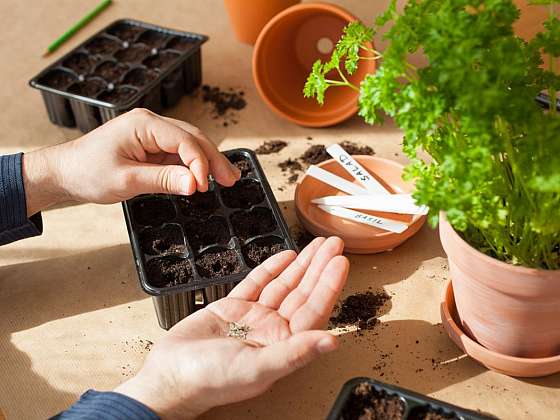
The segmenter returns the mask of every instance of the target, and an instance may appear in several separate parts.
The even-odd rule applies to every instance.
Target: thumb
[[[143,163],[135,165],[129,169],[129,181],[126,187],[128,189],[127,193],[131,193],[135,195],[147,193],[162,193],[167,194],[190,195],[194,193],[197,189],[197,184],[196,179],[190,170],[186,166],[180,165],[164,165]]]
[[[322,354],[334,351],[337,347],[337,338],[325,331],[306,331],[294,335],[287,339],[259,349],[256,358],[256,367],[262,375],[264,381],[272,383],[285,376],[286,376],[308,364]]]

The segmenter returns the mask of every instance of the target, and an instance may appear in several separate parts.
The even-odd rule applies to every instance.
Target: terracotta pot
[[[460,237],[442,215],[440,219],[439,229],[441,241],[449,260],[450,275],[453,287],[458,314],[461,320],[463,330],[472,338],[488,349],[504,355],[531,358],[536,358],[560,355],[560,270],[540,270],[511,265],[492,258],[476,250]]]
[[[343,28],[350,22],[357,20],[354,16],[340,7],[328,4],[317,4],[307,3],[290,7],[277,15],[264,27],[257,41],[253,55],[253,76],[260,95],[271,109],[286,119],[301,125],[311,127],[323,127],[338,123],[354,115],[358,108],[357,99],[359,93],[349,88],[333,87],[327,91],[324,105],[320,106],[315,99],[303,97],[303,87],[315,61],[319,59],[325,61],[329,59],[333,48],[342,34]],[[348,78],[355,84],[359,84],[366,74],[375,71],[375,60],[362,60],[356,72]]]
[[[253,45],[256,41],[259,34],[269,20],[281,11],[300,2],[300,0],[224,0],[234,32],[238,40],[244,43]]]

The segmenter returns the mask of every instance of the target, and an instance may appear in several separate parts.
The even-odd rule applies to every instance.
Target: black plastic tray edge
[[[135,104],[154,87],[182,65],[188,58],[199,50],[201,45],[210,39],[206,35],[182,31],[128,18],[118,19],[110,23],[64,55],[55,61],[51,63],[35,76],[27,83],[33,88],[61,96],[71,100],[79,101],[88,105],[106,108],[118,112],[123,110],[127,110]],[[140,26],[146,29],[162,31],[178,36],[184,36],[198,39],[193,48],[186,52],[182,53],[179,60],[160,74],[159,77],[155,79],[147,85],[140,88],[136,88],[138,91],[127,103],[116,105],[92,98],[85,97],[42,85],[37,81],[42,77],[59,63],[65,60],[96,37],[107,31],[111,27],[119,23],[126,23]]]
[[[412,405],[405,413],[404,420],[410,415],[410,409],[423,406],[428,406],[436,410],[440,408],[447,412],[452,412],[458,416],[461,420],[496,420],[496,418],[485,416],[475,411],[467,409],[439,400],[393,385],[387,384],[368,377],[356,377],[347,381],[342,387],[326,420],[339,420],[343,409],[351,393],[357,385],[364,382],[368,382],[378,389],[384,390],[389,394],[398,396],[408,404]]]
[[[151,296],[159,296],[192,291],[203,289],[207,287],[231,283],[236,283],[244,279],[248,273],[248,270],[218,279],[210,279],[188,284],[183,284],[165,288],[157,288],[152,286],[147,282],[140,245],[133,230],[131,213],[126,201],[122,205],[130,241],[132,246],[133,257],[142,289]],[[298,250],[291,236],[286,222],[284,218],[264,172],[256,155],[252,150],[245,148],[237,148],[221,152],[227,156],[228,154],[241,153],[249,155],[255,168],[257,177],[260,181],[278,225],[288,245],[288,249]]]

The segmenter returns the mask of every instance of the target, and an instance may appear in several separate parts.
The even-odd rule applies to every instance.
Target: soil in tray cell
[[[122,23],[114,26],[107,31],[110,34],[119,38],[124,41],[131,42],[136,38],[136,36],[145,30],[141,27],[124,23]]]
[[[166,48],[171,49],[177,50],[183,52],[189,51],[191,49],[196,45],[196,42],[186,37],[175,37],[167,44]]]
[[[119,49],[122,45],[119,41],[105,37],[98,37],[95,38],[87,44],[86,43],[85,49],[89,51],[92,54],[110,55]]]
[[[139,37],[137,42],[140,42],[145,44],[151,48],[160,48],[164,46],[169,40],[171,36],[167,34],[157,31],[151,30],[147,30]]]
[[[170,254],[180,254],[184,253],[186,249],[184,237],[179,226],[175,225],[167,225],[160,228],[151,228],[141,232],[139,240],[141,249],[144,253],[149,255]]]
[[[144,60],[144,64],[148,67],[152,69],[158,69],[163,71],[172,65],[180,56],[179,54],[169,51],[163,51],[156,55],[148,58]]]
[[[252,173],[253,170],[251,162],[249,160],[242,156],[233,156],[229,157],[230,162],[234,164],[241,172],[241,176],[244,177]]]
[[[123,84],[127,84],[135,86],[140,88],[148,84],[154,80],[159,76],[155,71],[147,69],[141,68],[136,68],[128,73],[123,80]]]
[[[148,46],[138,44],[134,44],[128,48],[122,49],[115,53],[115,57],[118,61],[126,63],[139,63],[151,54],[151,50]]]
[[[234,208],[240,208],[247,209],[263,201],[265,197],[263,189],[258,181],[249,179],[244,179],[237,182],[234,186],[227,188],[223,188],[221,191],[221,196],[224,203],[227,207]]]
[[[106,84],[103,80],[99,79],[90,79],[74,84],[67,90],[70,92],[82,96],[92,98],[96,96],[101,91],[106,88]]]
[[[235,251],[230,249],[222,249],[218,250],[214,250],[203,253],[196,261],[196,268],[201,276],[207,278],[213,278],[222,277],[237,273],[241,271],[242,267]]]
[[[198,192],[190,196],[182,196],[177,198],[177,201],[180,212],[186,217],[203,219],[209,216],[218,209],[219,205],[215,192],[211,191],[202,193]]]
[[[129,67],[126,65],[110,61],[106,61],[98,65],[93,74],[96,76],[103,78],[109,82],[114,83],[118,82],[123,75],[128,71]]]
[[[342,412],[341,418],[345,420],[399,420],[404,419],[404,413],[405,409],[403,401],[397,396],[391,396],[382,391],[378,393],[369,383],[365,382],[356,386],[349,398]]]
[[[192,268],[188,260],[176,257],[163,257],[161,258],[154,258],[146,263],[146,272],[149,284],[155,287],[169,287],[187,283],[193,279],[193,273]]]
[[[275,230],[277,226],[274,216],[271,210],[267,208],[258,207],[250,211],[243,211],[235,212],[230,218],[235,234],[243,241],[255,236],[269,233]]]
[[[65,59],[62,64],[63,66],[72,70],[78,74],[86,74],[90,73],[94,65],[97,60],[87,54],[78,52]]]
[[[77,77],[70,73],[62,70],[55,69],[50,71],[44,76],[40,80],[39,82],[44,85],[55,89],[62,90],[66,89],[73,82],[78,80]]]
[[[408,417],[409,420],[459,420],[458,416],[452,413],[448,414],[438,410],[434,410],[428,407],[419,407],[414,409]]]
[[[99,97],[100,100],[116,105],[124,104],[125,103],[134,96],[138,92],[135,89],[126,87],[120,87],[109,91],[103,92]]]
[[[146,226],[159,226],[175,217],[175,211],[173,205],[170,200],[164,199],[153,198],[151,199],[146,199],[135,202],[132,206],[132,216],[136,223]]]
[[[281,238],[275,237],[266,237],[264,238],[260,238],[255,240],[243,247],[242,251],[247,264],[250,268],[254,268],[270,257],[286,249],[285,243]]]
[[[229,228],[225,219],[221,217],[212,217],[205,222],[197,221],[187,222],[184,226],[187,238],[192,248],[196,251],[200,248],[215,244],[227,244],[230,238]]]

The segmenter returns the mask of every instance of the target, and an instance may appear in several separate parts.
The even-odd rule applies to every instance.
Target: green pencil
[[[105,9],[112,3],[112,0],[102,0],[97,6],[75,24],[54,42],[48,46],[47,51],[42,55],[44,56],[48,55],[56,50],[65,42],[69,39],[77,32],[86,25]]]

